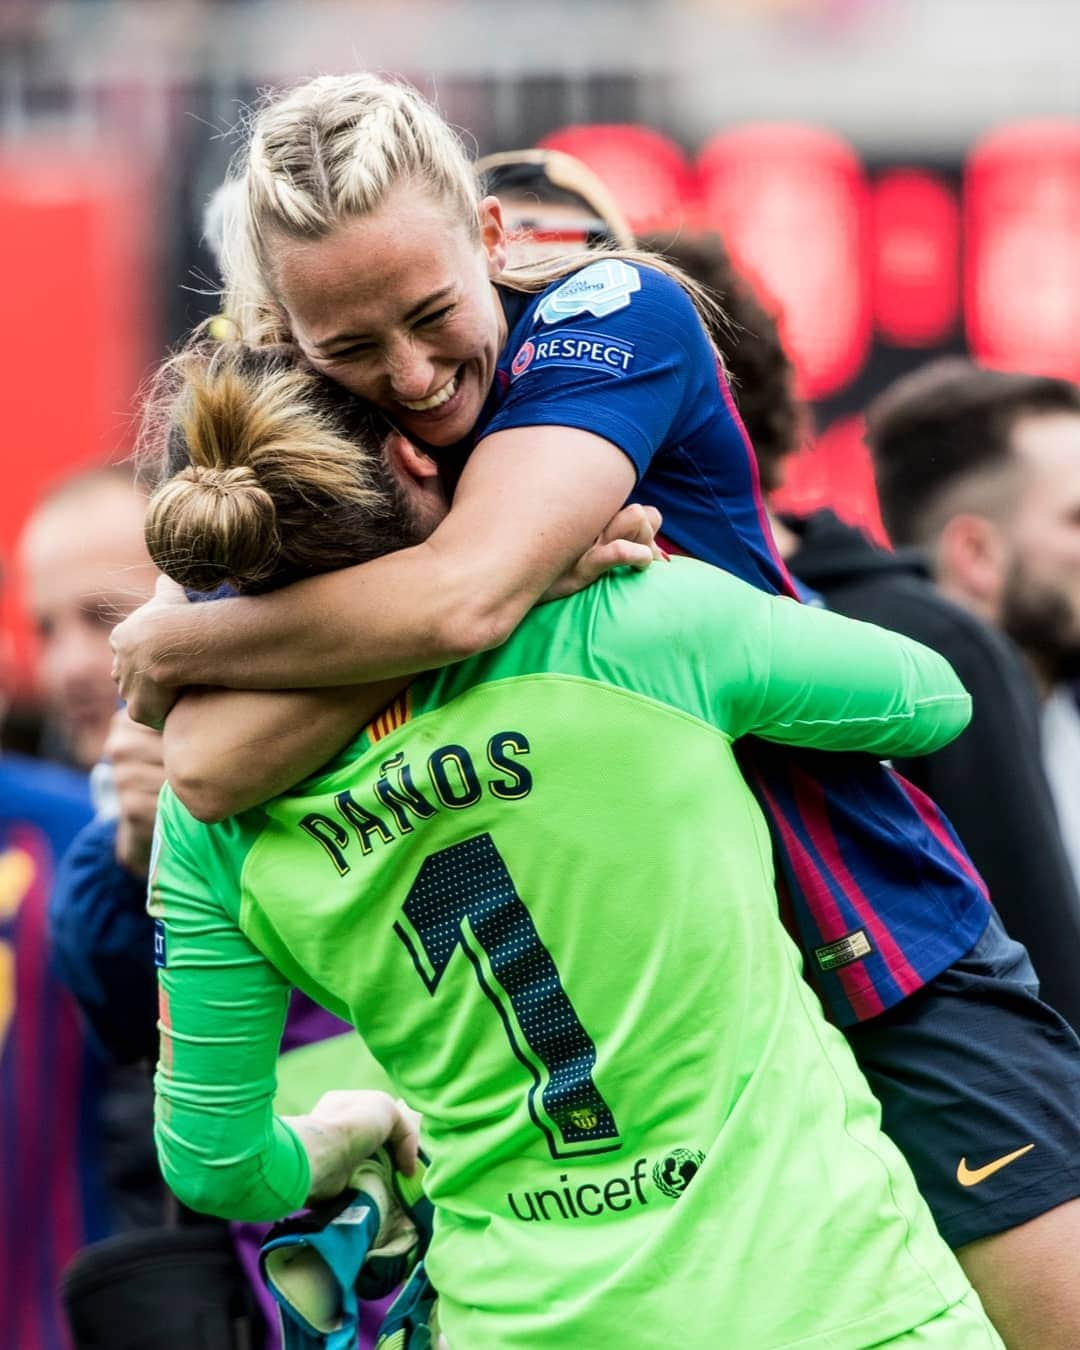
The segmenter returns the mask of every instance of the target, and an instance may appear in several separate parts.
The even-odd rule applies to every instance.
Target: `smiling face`
[[[345,388],[381,408],[403,432],[433,446],[451,445],[472,431],[493,382],[497,360],[506,336],[506,325],[492,280],[505,266],[505,237],[497,200],[488,197],[482,204],[478,231],[472,232],[426,189],[412,182],[396,185],[376,212],[346,220],[328,236],[317,240],[275,239],[270,244],[272,283],[298,345],[314,367]]]

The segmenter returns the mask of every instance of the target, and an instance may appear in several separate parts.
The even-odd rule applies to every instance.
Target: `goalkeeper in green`
[[[778,916],[768,830],[731,754],[743,734],[823,748],[909,755],[939,748],[967,724],[970,701],[941,657],[894,634],[762,593],[710,567],[679,559],[639,573],[614,572],[576,596],[537,608],[503,647],[413,680],[323,768],[268,803],[217,825],[199,824],[165,789],[151,883],[162,991],[157,1144],[167,1182],[193,1208],[238,1219],[272,1219],[341,1187],[360,1153],[404,1128],[388,1097],[358,1097],[355,1119],[339,1109],[289,1121],[273,1116],[274,1062],[292,984],[355,1026],[421,1120],[436,1227],[427,1263],[450,1350],[640,1347],[992,1347],[1001,1345],[934,1224],[841,1035],[826,1022]],[[254,592],[416,542],[448,508],[436,464],[284,353],[231,347],[181,356],[164,399],[168,474],[148,510],[147,541],[161,569],[191,589]]]

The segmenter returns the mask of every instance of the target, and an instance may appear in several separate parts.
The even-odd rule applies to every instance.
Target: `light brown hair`
[[[230,176],[239,186],[225,195],[221,240],[221,265],[225,282],[223,310],[244,340],[255,345],[291,340],[286,314],[273,294],[271,256],[276,238],[312,240],[326,237],[345,220],[375,212],[398,182],[420,183],[478,240],[481,188],[462,142],[433,106],[407,85],[367,73],[315,77],[283,93],[269,96],[250,119],[248,142],[234,162]],[[534,293],[596,261],[595,250],[506,271],[496,280],[512,290]],[[633,249],[611,249],[607,254],[663,271],[683,285],[695,303],[708,330],[716,320],[718,308],[710,294],[665,259]]]
[[[209,592],[225,582],[239,592],[259,592],[310,575],[361,562],[416,542],[400,489],[382,454],[387,426],[369,407],[301,364],[293,347],[252,348],[240,343],[195,342],[164,364],[144,412],[141,458],[154,464],[159,482],[147,509],[145,532],[150,555],[161,570],[189,589]]]

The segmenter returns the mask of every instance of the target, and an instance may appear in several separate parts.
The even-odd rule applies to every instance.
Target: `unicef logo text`
[[[645,1207],[660,1200],[664,1203],[679,1200],[704,1162],[705,1154],[699,1150],[676,1146],[654,1162],[644,1156],[636,1159],[629,1171],[621,1174],[598,1173],[591,1168],[560,1173],[555,1185],[531,1191],[508,1192],[506,1198],[510,1215],[521,1222],[581,1221],[605,1214]],[[580,1128],[589,1128],[585,1118],[576,1122]],[[591,1113],[580,1111],[582,1118]]]

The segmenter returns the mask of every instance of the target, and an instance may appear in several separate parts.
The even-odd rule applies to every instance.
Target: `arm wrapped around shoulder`
[[[753,652],[759,696],[751,725],[742,728],[768,739],[822,749],[869,752],[880,757],[921,755],[937,750],[959,736],[971,719],[971,700],[949,663],[936,651],[891,631],[786,599],[768,598],[767,642],[756,643]]]

